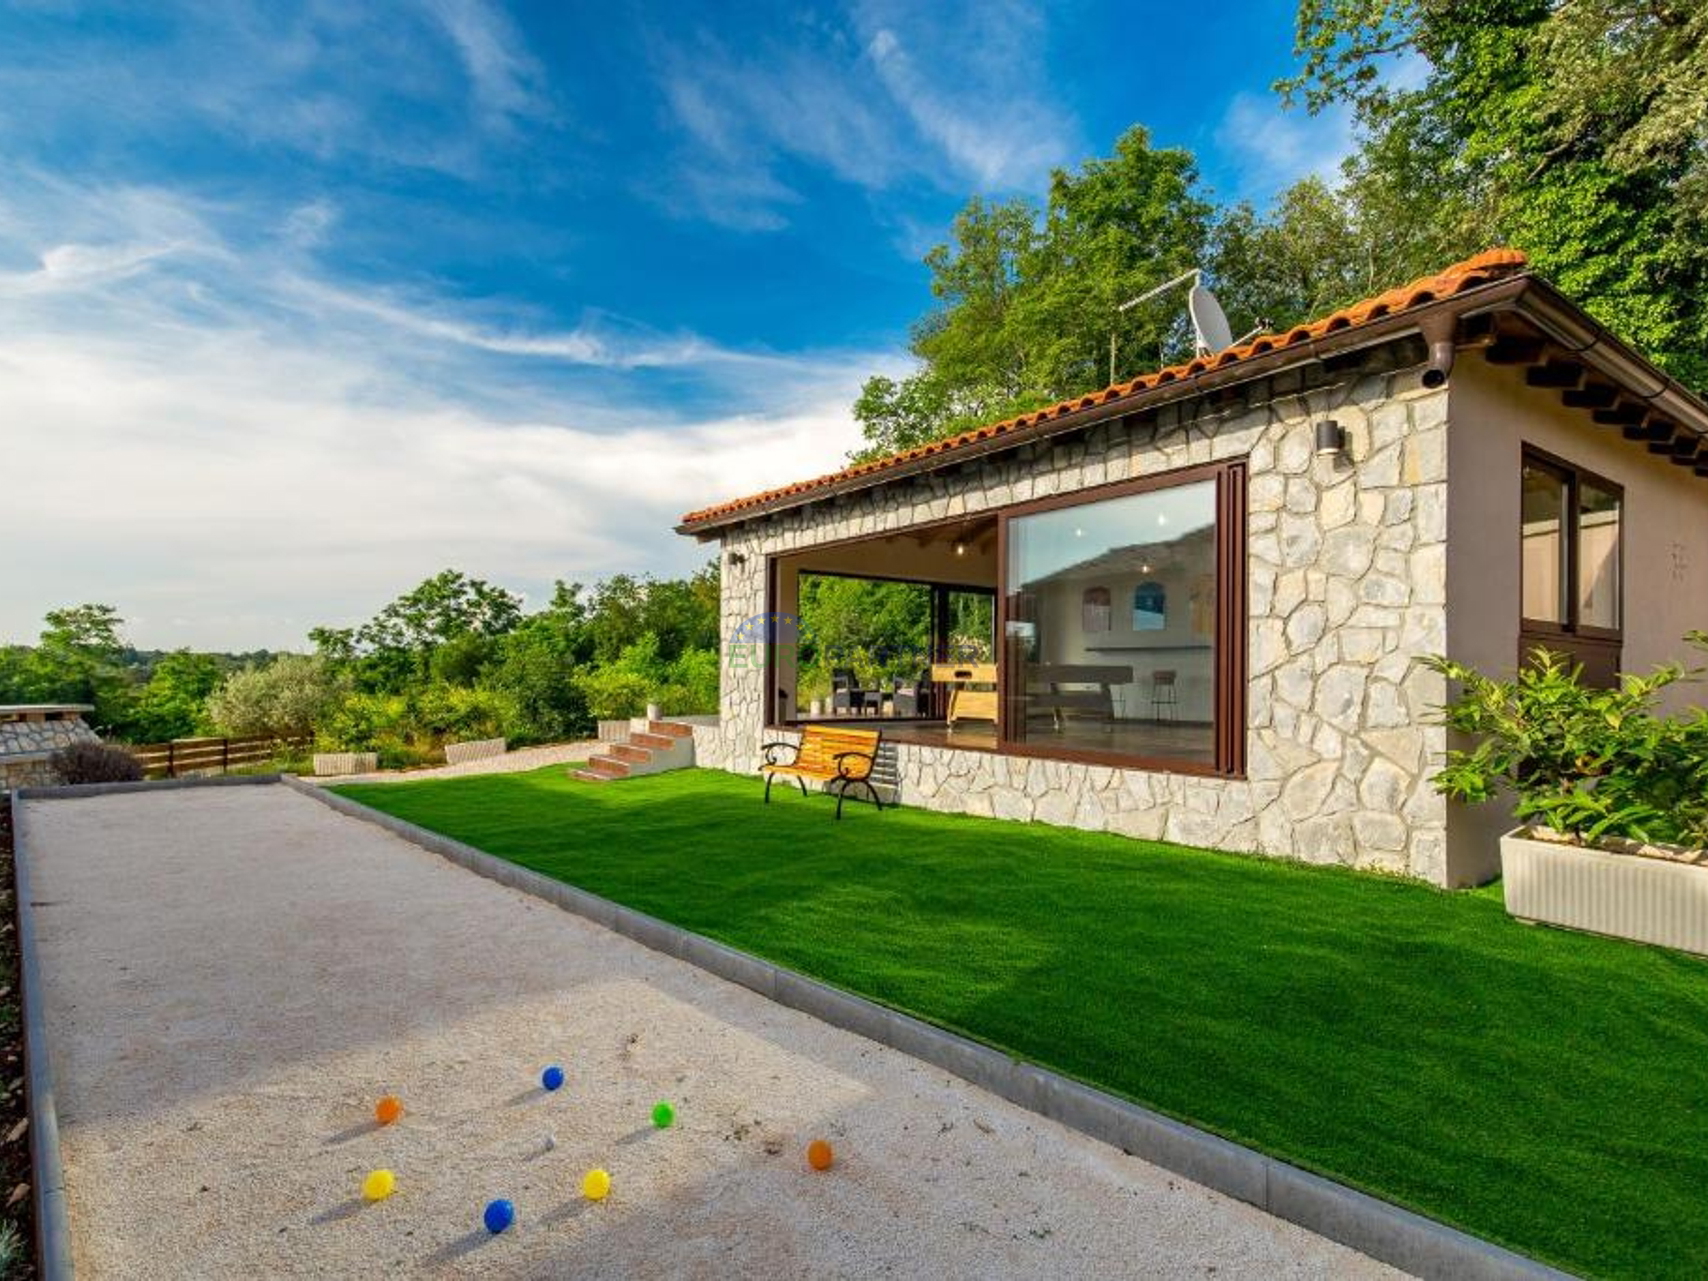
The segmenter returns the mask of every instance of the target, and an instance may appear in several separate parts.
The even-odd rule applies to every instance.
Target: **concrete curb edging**
[[[249,775],[227,775],[84,784],[26,787],[13,790],[13,798],[26,800],[73,799],[145,791],[176,790],[191,788],[224,787],[278,784],[282,777],[278,772]]]
[[[14,789],[9,800],[13,843],[15,911],[19,961],[19,984],[25,1059],[24,1070],[31,1153],[37,1272],[42,1281],[72,1281],[73,1266],[53,1077],[42,1007],[42,983],[38,955],[31,868],[26,853],[22,803],[32,791],[52,791],[57,789]]]
[[[494,856],[479,849],[285,775],[282,783],[342,814],[377,825],[472,872],[548,902],[782,1004],[936,1066],[1010,1102],[1419,1277],[1475,1281],[1564,1278],[1570,1275],[1461,1231],[917,1019]]]

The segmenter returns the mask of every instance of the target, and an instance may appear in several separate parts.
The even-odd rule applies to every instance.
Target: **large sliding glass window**
[[[1241,766],[1242,700],[1234,696],[1234,668],[1243,669],[1243,571],[1230,582],[1228,565],[1243,565],[1243,534],[1243,472],[1230,468],[1190,472],[1177,483],[1154,482],[1018,508],[1005,519],[1004,744],[1038,754],[1149,762],[1233,773]],[[1104,612],[1086,604],[1105,599],[1131,606]],[[1226,518],[1238,501],[1241,516]]]

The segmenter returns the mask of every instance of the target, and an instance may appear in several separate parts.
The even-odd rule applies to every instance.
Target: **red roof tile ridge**
[[[1099,404],[1113,402],[1155,387],[1226,366],[1431,303],[1525,270],[1529,262],[1523,252],[1507,248],[1491,248],[1439,271],[1279,333],[1262,334],[1240,344],[1091,392],[886,456],[854,464],[840,470],[692,512],[682,517],[682,525],[691,525],[808,492],[950,450]]]

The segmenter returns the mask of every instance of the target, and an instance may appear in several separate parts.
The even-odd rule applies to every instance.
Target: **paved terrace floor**
[[[25,813],[79,1277],[369,1276],[396,1270],[503,1276],[795,1276],[1340,1278],[1396,1275],[1368,1259],[1013,1107],[955,1079],[455,867],[389,834],[279,787],[252,786],[29,802]],[[500,1195],[518,1204],[518,1227],[494,1239],[478,1227],[483,1204]],[[369,1206],[356,1198],[363,1173],[381,1165],[397,1171],[399,1193]],[[381,1130],[369,1118],[376,1097],[395,1090],[410,1109],[400,1124]],[[615,1190],[597,1206],[577,1196],[584,1170],[609,1168]],[[817,1135],[837,1145],[835,1170],[810,1173],[802,1150]],[[677,1128],[652,1131],[647,1112],[660,1097],[677,1104]],[[548,1096],[535,1083],[546,1062],[566,1067],[568,1086]]]

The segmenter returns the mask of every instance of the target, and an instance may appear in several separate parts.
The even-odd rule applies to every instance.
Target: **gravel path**
[[[832,1028],[483,878],[281,787],[235,787],[29,802],[25,833],[37,888],[47,1019],[56,1080],[79,1277],[370,1276],[393,1270],[487,1276],[760,1277],[1372,1277],[1396,1275],[1373,1261],[1025,1112],[909,1058]],[[518,1226],[495,1238],[479,1227],[483,1204],[500,1195],[516,1202]],[[370,1205],[356,1195],[364,1173],[382,1165],[397,1171],[397,1195]],[[595,1165],[610,1170],[614,1191],[598,1205],[579,1198],[581,1174]],[[370,1120],[374,1100],[389,1090],[404,1097],[406,1117],[384,1130]],[[809,1171],[803,1149],[821,1135],[836,1145],[834,1170]],[[656,1132],[647,1115],[660,1097],[676,1103],[678,1125]],[[564,1065],[569,1084],[550,1096],[536,1086],[542,1065]]]
[[[320,777],[304,776],[304,781],[324,785],[339,785],[362,782],[407,782],[438,778],[526,771],[553,764],[587,761],[588,756],[606,746],[595,740],[545,745],[517,749],[498,756],[482,758],[453,765],[445,765],[402,771],[382,771],[366,774]]]

